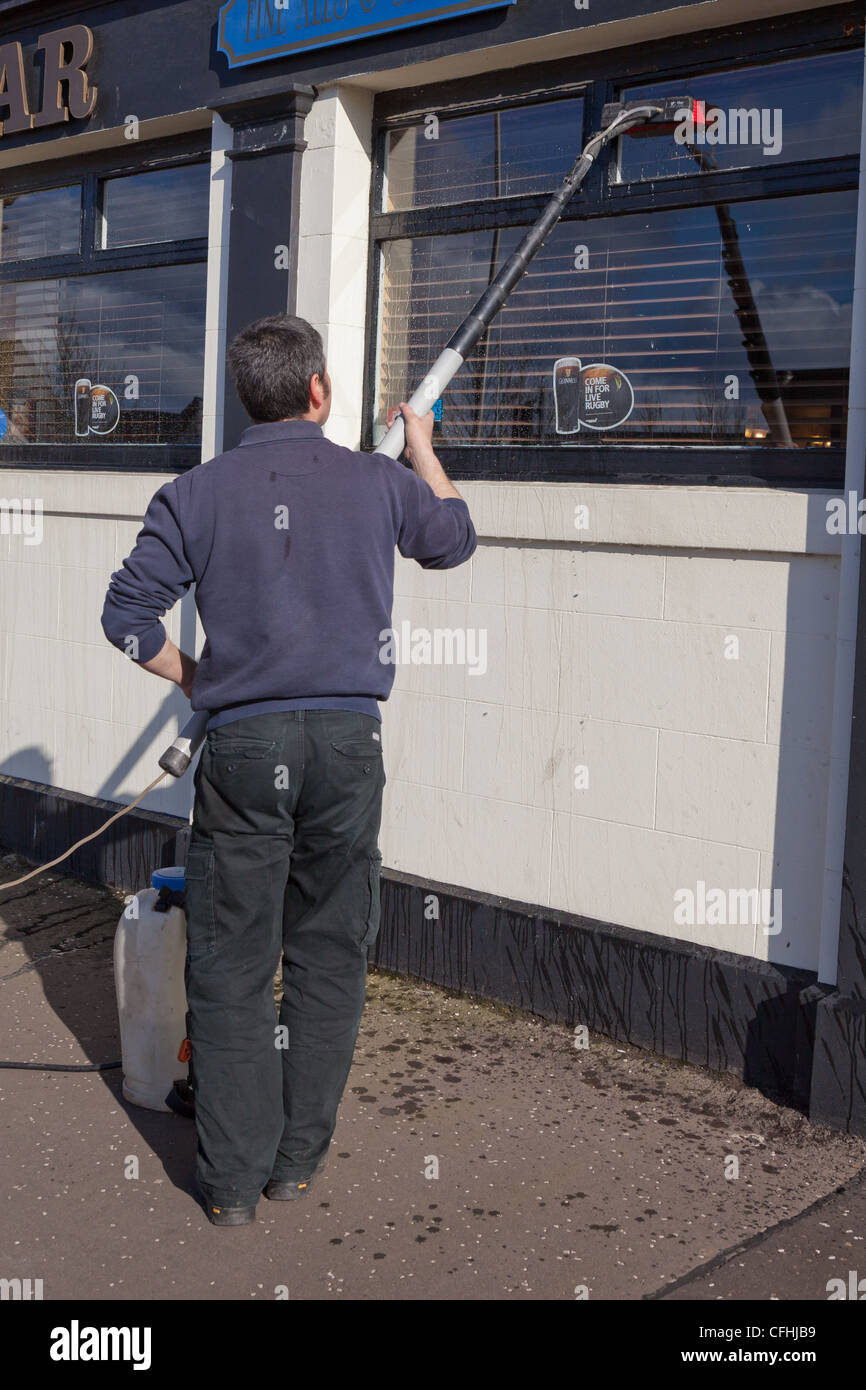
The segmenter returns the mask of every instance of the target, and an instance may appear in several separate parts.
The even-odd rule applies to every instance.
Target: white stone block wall
[[[0,493],[4,499],[40,499],[43,507],[41,544],[28,544],[11,519],[4,532],[0,509],[0,769],[2,773],[122,803],[134,799],[158,773],[157,759],[191,711],[187,700],[174,686],[140,669],[107,642],[99,622],[109,579],[132,549],[149,499],[167,477],[156,475],[2,469],[0,473]],[[169,637],[187,650],[201,651],[192,591],[164,619]],[[143,801],[143,808],[188,817],[192,785],[168,778]]]
[[[816,969],[823,883],[838,578],[838,539],[826,535],[826,495],[771,490],[463,483],[482,540],[470,564],[450,573],[426,572],[399,557],[394,628],[486,631],[487,670],[473,674],[470,665],[400,662],[383,732],[388,780],[383,827],[385,864],[424,877],[797,967]],[[729,897],[723,920],[675,921],[676,891],[699,886],[729,894],[781,889],[781,915]],[[591,525],[577,536],[573,525],[576,506],[588,506]]]
[[[449,572],[428,572],[398,556],[394,626],[486,634],[486,670],[474,675],[467,664],[398,664],[393,696],[383,708],[387,774],[382,843],[386,866],[440,881],[809,969],[816,968],[823,870],[838,569],[838,539],[825,534],[825,495],[763,490],[550,486],[463,483],[482,543],[468,565]],[[132,549],[145,507],[163,476],[3,470],[4,497],[42,496],[44,536],[40,546],[0,531],[0,771],[118,802],[132,800],[157,773],[156,761],[190,711],[180,692],[135,667],[105,641],[99,621],[108,576]],[[782,931],[767,935],[761,923],[677,924],[674,893],[701,880],[711,889],[782,888]],[[168,615],[167,631],[185,649],[201,650],[191,593]],[[185,817],[192,807],[190,778],[151,792],[143,805]],[[576,539],[572,519],[575,506],[589,505],[594,540]],[[574,785],[578,767],[587,768],[588,786]],[[724,655],[732,637],[740,644],[736,660]],[[715,543],[696,547],[695,534]]]

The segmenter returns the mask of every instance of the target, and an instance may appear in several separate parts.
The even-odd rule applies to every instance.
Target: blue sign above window
[[[281,0],[229,0],[220,8],[218,49],[226,56],[232,68],[364,38],[423,24],[437,22],[476,12],[514,5],[516,0],[437,0]]]

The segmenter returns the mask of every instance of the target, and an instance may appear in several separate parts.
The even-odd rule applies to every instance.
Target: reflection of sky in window
[[[63,312],[82,330],[87,358],[85,374],[121,391],[125,376],[132,373],[139,377],[140,400],[125,402],[124,409],[178,409],[189,401],[192,394],[201,393],[202,372],[201,353],[205,303],[196,294],[196,283],[202,279],[200,266],[174,267],[108,276],[84,277],[64,282]]]
[[[560,355],[607,362],[628,374],[636,391],[636,412],[616,436],[642,438],[650,405],[657,415],[654,437],[743,439],[744,408],[759,409],[755,380],[723,257],[719,220],[712,206],[583,222],[560,223],[447,394],[442,438],[488,442],[544,438],[554,362]],[[845,400],[850,342],[856,193],[850,192],[732,204],[739,249],[773,365],[797,404],[829,403],[840,422]],[[405,396],[476,299],[487,280],[495,233],[477,232],[416,240],[386,247],[381,406]],[[515,249],[523,230],[514,228],[501,232],[497,266]],[[723,401],[720,384],[729,372],[740,377],[740,402]],[[575,271],[573,250],[580,244],[589,248],[589,269]]]
[[[863,69],[862,49],[719,73],[683,77],[671,82],[647,83],[624,89],[622,98],[629,100],[655,96],[688,96],[705,102],[707,108],[781,111],[781,151],[777,154],[764,155],[761,144],[707,145],[700,147],[722,169],[856,154],[859,149]],[[699,168],[693,156],[669,135],[658,137],[623,137],[619,143],[621,179],[626,181],[695,173]]]
[[[79,185],[0,198],[0,259],[4,262],[79,251],[81,189]]]
[[[104,185],[103,198],[104,231],[103,247],[108,249],[123,246],[207,236],[210,170],[208,164],[197,164],[107,180]]]
[[[37,437],[46,442],[72,439],[71,386],[79,376],[112,388],[121,400],[121,426],[113,437],[122,440],[124,421],[131,426],[137,413],[153,441],[161,437],[162,427],[202,395],[206,266],[199,263],[57,280],[0,284],[0,408],[4,408],[3,396],[31,399],[39,404]],[[139,400],[126,400],[124,392],[125,379],[132,374],[139,379]]]
[[[390,133],[387,190],[389,211],[554,190],[578,157],[582,134],[583,101],[572,99],[449,119],[439,119],[437,140],[426,139],[425,124]],[[497,123],[500,152],[497,160]]]

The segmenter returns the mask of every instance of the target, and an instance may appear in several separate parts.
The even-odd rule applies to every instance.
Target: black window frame
[[[75,277],[180,264],[207,263],[209,236],[102,249],[98,244],[104,182],[110,178],[209,162],[211,155],[210,130],[151,141],[129,141],[129,149],[104,150],[73,159],[39,161],[29,166],[4,171],[2,181],[4,197],[80,185],[82,194],[79,251],[0,264],[0,283]],[[201,461],[201,445],[179,444],[127,444],[108,441],[101,443],[56,443],[8,444],[0,441],[0,468],[163,473],[185,471]]]
[[[467,114],[583,94],[584,130],[575,134],[575,157],[600,122],[603,105],[634,84],[761,65],[864,48],[862,7],[845,5],[817,14],[790,15],[677,38],[674,58],[670,39],[474,77],[474,99],[466,100],[466,79],[377,96],[374,108],[374,165],[371,190],[366,373],[362,420],[362,446],[372,450],[378,375],[382,245],[389,240],[508,227],[529,227],[539,216],[551,195],[518,195],[402,212],[382,212],[387,137],[390,130],[416,123],[422,114]],[[529,444],[436,446],[441,459],[454,479],[481,481],[626,482],[838,489],[844,485],[846,448],[819,450],[731,445],[610,443],[571,447]],[[613,182],[609,174],[616,144],[611,142],[564,213],[563,222],[785,196],[858,190],[860,155],[674,176],[654,181]]]

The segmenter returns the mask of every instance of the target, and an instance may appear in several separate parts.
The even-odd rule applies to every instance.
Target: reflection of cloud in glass
[[[852,305],[839,303],[830,294],[815,287],[807,285],[776,290],[764,290],[755,296],[762,327],[777,371],[815,365],[816,361],[823,367],[848,368],[852,320]]]
[[[200,383],[204,303],[195,294],[185,267],[163,270],[97,277],[66,282],[66,310],[81,329],[85,345],[92,346],[88,371],[117,379],[131,373],[140,376],[141,405],[178,384],[178,394],[186,397],[188,393],[180,384],[191,377]]]

